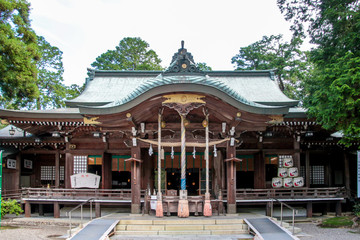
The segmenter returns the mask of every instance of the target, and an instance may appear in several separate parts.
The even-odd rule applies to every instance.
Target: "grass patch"
[[[0,230],[13,229],[15,229],[19,227],[11,226],[0,226]]]
[[[341,217],[336,217],[330,218],[323,220],[322,224],[320,226],[324,228],[334,228],[347,227],[351,227],[353,224],[351,217],[347,216],[343,216]]]

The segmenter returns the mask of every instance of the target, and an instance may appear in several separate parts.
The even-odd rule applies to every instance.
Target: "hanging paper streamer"
[[[161,158],[163,161],[165,157],[165,153],[164,148],[161,148]]]
[[[193,151],[192,153],[193,155],[194,160],[196,157],[196,150],[194,146]]]
[[[172,146],[171,149],[171,159],[174,159],[174,150]]]
[[[214,157],[217,157],[217,149],[215,144],[214,146],[214,151],[213,149],[214,155]]]
[[[152,156],[153,152],[152,144],[150,144],[149,151],[149,156]]]

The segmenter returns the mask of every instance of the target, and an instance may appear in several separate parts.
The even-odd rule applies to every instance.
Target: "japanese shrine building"
[[[356,189],[356,183],[355,160],[354,150],[338,144],[339,138],[324,130],[312,119],[308,119],[305,110],[298,107],[298,101],[290,99],[280,91],[272,71],[202,71],[197,68],[192,56],[183,46],[175,54],[168,69],[164,71],[105,71],[91,70],[91,76],[83,93],[75,99],[66,102],[67,108],[50,110],[0,110],[0,118],[11,125],[0,131],[0,147],[5,150],[3,177],[3,194],[15,192],[24,187],[28,192],[21,194],[27,208],[33,203],[46,203],[46,194],[36,198],[31,191],[39,193],[43,190],[53,193],[50,200],[54,203],[54,214],[58,217],[58,210],[68,199],[85,198],[71,186],[71,175],[92,173],[100,176],[100,189],[110,191],[98,198],[100,205],[111,199],[115,204],[118,199],[128,199],[132,213],[139,213],[146,206],[146,195],[157,193],[161,182],[160,200],[164,202],[164,211],[176,212],[178,200],[188,199],[190,212],[202,212],[204,200],[210,200],[214,210],[224,206],[228,213],[235,213],[237,204],[267,203],[271,197],[304,204],[308,207],[308,214],[312,214],[312,203],[334,203],[338,212],[351,189]],[[284,186],[285,177],[278,176],[281,169],[286,168],[283,161],[290,161],[292,169],[296,172],[294,176],[287,176],[293,185],[296,177],[298,182],[295,186]],[[281,180],[281,186],[271,185]],[[161,167],[161,178],[156,172]],[[185,196],[180,190],[186,190]]]

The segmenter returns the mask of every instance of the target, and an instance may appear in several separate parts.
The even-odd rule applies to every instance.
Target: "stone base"
[[[178,209],[178,217],[182,218],[186,218],[189,217],[189,209],[188,200],[181,199],[179,200]]]
[[[163,205],[161,200],[159,200],[157,201],[156,210],[156,217],[163,217]]]
[[[227,213],[230,214],[236,214],[236,204],[228,204],[227,207]]]
[[[141,209],[140,204],[131,204],[131,213],[134,214],[140,214],[141,211],[139,210]]]

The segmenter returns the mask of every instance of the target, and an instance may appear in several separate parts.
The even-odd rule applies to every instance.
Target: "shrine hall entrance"
[[[189,196],[196,196],[205,194],[206,186],[206,163],[204,155],[204,152],[199,149],[198,152],[186,152],[186,188]],[[174,152],[173,156],[170,152],[165,152],[162,162],[162,177],[161,175],[162,189],[165,193],[175,193],[175,191],[168,191],[171,190],[176,190],[176,194],[179,195],[180,185],[181,181],[181,177],[180,152]],[[210,155],[209,162],[210,169],[209,170],[209,180],[210,192],[212,188],[212,154],[208,154]],[[154,168],[154,186],[157,190],[157,170],[158,169]],[[154,156],[154,166],[157,166],[157,160]]]
[[[200,193],[200,183],[199,185],[200,180],[199,169],[187,169],[186,174],[186,186],[188,193],[189,196],[193,196],[201,194]],[[166,185],[167,190],[175,190],[178,192],[180,189],[181,173],[180,169],[171,168],[167,168],[169,169],[166,169],[166,175],[167,187]]]

